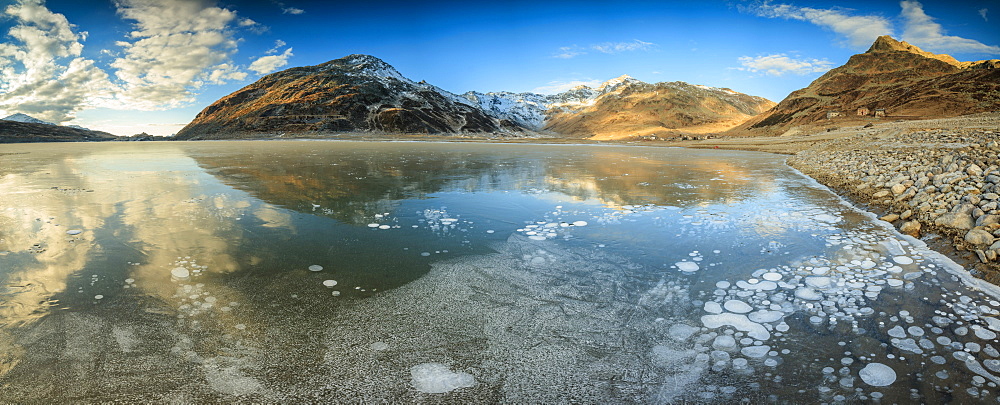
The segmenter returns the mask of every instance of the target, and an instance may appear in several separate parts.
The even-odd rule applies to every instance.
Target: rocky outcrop
[[[783,133],[792,127],[802,125],[821,125],[829,122],[828,113],[839,112],[844,120],[858,119],[856,112],[859,108],[884,109],[889,118],[941,118],[998,110],[1000,103],[1000,60],[960,62],[950,56],[933,54],[905,42],[896,41],[887,35],[878,38],[867,52],[852,56],[847,63],[826,73],[805,88],[793,92],[771,110],[749,120],[731,133],[774,135]]]
[[[319,65],[289,69],[269,75],[217,101],[199,113],[194,120],[177,133],[175,139],[221,139],[280,136],[286,134],[317,132],[346,132],[367,131],[397,133],[442,134],[517,131],[519,127],[509,122],[491,117],[466,99],[447,92],[424,82],[416,83],[406,78],[384,61],[369,55],[351,55]]]

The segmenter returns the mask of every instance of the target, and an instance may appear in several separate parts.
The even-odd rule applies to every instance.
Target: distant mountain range
[[[846,64],[831,70],[814,81],[807,87],[793,92],[771,110],[752,118],[730,132],[731,134],[778,135],[800,126],[805,127],[827,124],[833,125],[839,120],[848,120],[872,117],[877,109],[891,119],[938,118],[1000,110],[1000,60],[989,60],[973,62],[960,62],[948,55],[932,54],[905,42],[898,41],[888,36],[882,36],[877,39],[867,52],[852,56]]]
[[[48,125],[56,125],[56,124],[41,120],[22,113],[15,113],[17,114],[9,115],[1,120],[28,123],[41,124]]]
[[[20,113],[0,119],[0,143],[45,142],[76,141],[102,141],[119,139],[117,136],[104,132],[91,130],[78,126],[61,126]]]
[[[625,76],[610,80],[595,88],[580,86],[556,95],[502,92],[454,94],[422,81],[414,82],[380,59],[369,55],[351,55],[315,66],[292,68],[269,75],[213,103],[177,134],[176,139],[224,139],[269,137],[309,133],[370,132],[431,134],[490,133],[513,135],[540,132],[559,136],[612,139],[678,133],[701,133],[728,129],[773,106],[773,102],[733,91],[678,82],[650,84]]]

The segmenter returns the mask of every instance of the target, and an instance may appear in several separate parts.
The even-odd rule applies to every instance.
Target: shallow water
[[[0,402],[131,401],[363,402],[810,403],[996,403],[1000,377],[1000,302],[995,288],[973,279],[954,263],[849,206],[821,186],[784,165],[780,155],[638,147],[288,141],[276,142],[127,143],[2,145],[0,167]]]

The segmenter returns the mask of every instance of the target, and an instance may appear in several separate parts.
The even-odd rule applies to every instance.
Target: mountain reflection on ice
[[[206,142],[125,144],[13,145],[0,159],[0,397],[8,402],[386,402],[817,403],[859,402],[994,403],[1000,382],[1000,293],[917,241],[850,207],[812,181],[787,168],[778,155],[630,147],[322,142]]]

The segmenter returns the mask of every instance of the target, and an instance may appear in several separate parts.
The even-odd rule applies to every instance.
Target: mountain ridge
[[[933,54],[905,42],[884,35],[875,41],[868,51],[851,56],[845,64],[827,72],[805,87],[791,93],[770,110],[725,133],[729,135],[778,135],[797,127],[821,126],[845,119],[871,119],[874,110],[882,110],[886,115],[901,118],[941,118],[997,110],[1000,105],[1000,60],[961,62],[948,55]],[[859,116],[857,111],[869,111],[869,115]]]
[[[538,133],[576,137],[602,136],[599,126],[589,124],[594,118],[612,113],[590,108],[625,93],[634,94],[638,88],[655,91],[657,87],[625,75],[606,81],[595,88],[580,86],[555,95],[505,92],[480,93],[472,91],[459,95],[422,81],[416,82],[404,76],[389,64],[371,55],[354,54],[313,66],[297,67],[270,74],[208,106],[177,134],[176,139],[218,139],[283,136],[289,134],[336,132],[370,132],[444,134],[481,134],[520,136]],[[746,109],[733,104],[759,104],[769,106],[774,104],[766,99],[746,95],[742,100],[731,100],[738,92],[683,83],[693,89],[703,89],[702,96],[714,98],[706,104],[728,106],[714,109],[706,108],[692,113],[697,119],[678,120],[666,117],[646,121],[654,128],[641,131],[628,130],[627,137],[660,131],[682,130],[686,124],[725,123],[733,125],[766,108]],[[587,120],[573,120],[566,118],[585,111],[593,117]],[[687,107],[699,104],[690,101],[673,103]]]

